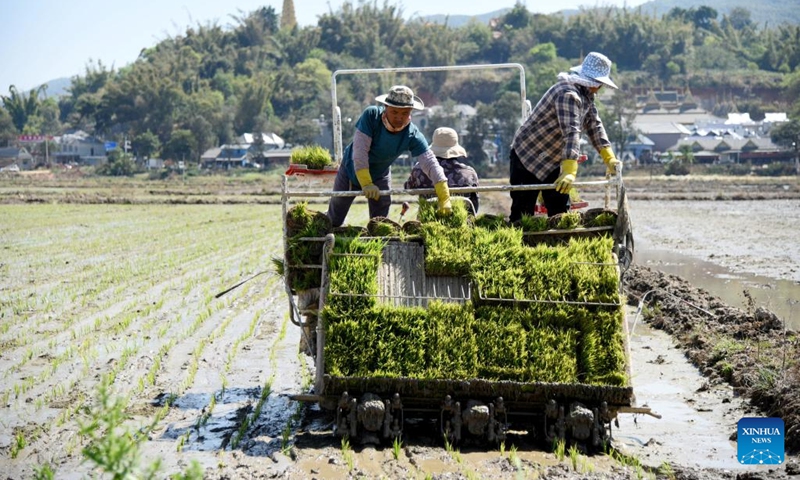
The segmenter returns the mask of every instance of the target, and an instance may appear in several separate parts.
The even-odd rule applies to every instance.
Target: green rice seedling
[[[581,461],[580,472],[585,473],[590,473],[594,472],[594,465],[590,462],[588,458],[584,456],[585,457],[581,457]]]
[[[392,450],[393,456],[395,460],[399,460],[400,454],[402,450],[402,442],[399,437],[395,437],[393,441]]]
[[[420,197],[417,220],[423,224],[434,222],[453,228],[465,226],[469,217],[469,212],[464,202],[451,202],[452,210],[452,214],[442,214],[438,212],[438,203],[434,201],[429,201]]]
[[[560,462],[564,460],[565,456],[566,444],[564,439],[558,439],[554,442],[553,449],[554,453],[556,457]]]
[[[519,225],[521,229],[525,232],[538,232],[547,230],[549,226],[547,217],[543,216],[537,216],[533,215],[523,214],[519,221]]]
[[[554,228],[561,230],[568,230],[576,228],[580,226],[581,220],[581,216],[579,212],[567,212],[560,215],[557,222],[555,223]]]
[[[282,432],[281,446],[281,450],[284,454],[288,453],[290,446],[289,441],[292,429],[292,420],[290,419],[287,423]]]
[[[332,164],[332,158],[330,152],[326,149],[318,145],[308,145],[294,148],[290,155],[290,164],[301,164],[310,169],[321,169]]]
[[[610,212],[603,212],[598,215],[594,218],[589,226],[596,227],[614,226],[617,220],[617,216]]]
[[[452,443],[448,440],[447,436],[444,436],[444,444],[446,452],[459,464],[463,461],[462,460],[459,450],[453,447]]]
[[[676,476],[675,472],[670,463],[664,461],[660,466],[658,470],[660,474],[664,476],[668,480],[675,480]]]
[[[82,454],[97,467],[115,478],[124,478],[147,474],[146,469],[141,467],[139,463],[139,446],[147,438],[147,434],[155,427],[155,423],[137,431],[131,431],[124,428],[126,401],[120,398],[112,398],[109,391],[112,382],[110,374],[102,380],[98,388],[98,396],[96,406],[88,410],[84,420],[79,421],[80,427],[80,435],[88,440]]]
[[[349,439],[347,437],[343,437],[341,441],[341,448],[342,456],[348,466],[349,470],[353,471],[354,463],[354,458],[352,449],[350,445]]]
[[[283,258],[276,257],[272,257],[271,260],[273,266],[273,270],[278,276],[283,277],[285,273],[285,266]]]
[[[367,227],[367,231],[370,236],[381,237],[395,237],[400,236],[402,229],[401,225],[386,217],[377,217],[369,220]]]
[[[190,435],[191,435],[191,431],[186,431],[184,434],[180,435],[177,441],[176,448],[177,453],[182,451],[184,446],[189,439]]]
[[[577,355],[580,332],[570,329],[554,329],[550,327],[530,328],[526,333],[526,348],[528,357],[526,381],[572,383],[578,383],[578,373]]]
[[[379,239],[364,240],[359,238],[343,239],[337,238],[334,248],[334,255],[330,258],[329,269],[330,291],[328,304],[325,310],[334,311],[367,310],[377,304],[374,296],[378,291],[377,274],[380,264],[384,241]],[[348,296],[349,294],[369,296]]]
[[[196,460],[192,460],[186,470],[176,474],[171,475],[170,478],[172,480],[203,480],[204,476],[204,472],[202,467],[200,463]]]
[[[505,456],[505,441],[501,441],[499,445],[499,449],[500,453],[501,456]]]
[[[420,232],[425,244],[425,273],[431,276],[443,275],[448,276],[468,276],[473,260],[472,252],[470,245],[475,230],[466,226],[450,227],[434,222],[432,223],[422,223]]]
[[[27,441],[23,432],[20,430],[15,434],[14,439],[11,445],[10,454],[12,459],[16,458],[21,450],[27,446]]]
[[[508,459],[509,463],[518,470],[520,469],[521,465],[520,459],[517,454],[517,448],[514,444],[510,447]]]
[[[481,214],[475,218],[474,225],[478,228],[483,228],[489,230],[496,230],[503,227],[508,226],[503,216],[487,214]]]
[[[570,458],[570,462],[574,471],[578,472],[578,460],[580,455],[578,450],[577,445],[573,444],[568,451]]]
[[[53,480],[55,477],[55,472],[48,462],[35,468],[34,471],[34,477],[33,475],[34,480]]]

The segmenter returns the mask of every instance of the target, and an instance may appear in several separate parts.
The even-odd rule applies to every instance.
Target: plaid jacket
[[[594,96],[589,92],[588,88],[565,81],[559,81],[544,94],[522,126],[518,129],[512,142],[512,147],[516,152],[523,166],[540,180],[544,179],[560,166],[560,162],[565,159],[579,159],[581,131],[585,131],[595,149],[599,150],[611,145],[602,123],[594,102]]]

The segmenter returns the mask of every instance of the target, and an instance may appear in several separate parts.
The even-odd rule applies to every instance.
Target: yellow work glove
[[[438,199],[438,213],[443,214],[452,214],[452,208],[450,198],[449,189],[446,181],[441,181],[435,184],[434,186]]]
[[[622,165],[621,161],[616,158],[611,148],[612,147],[605,147],[599,152],[602,159],[606,166],[606,176],[615,175]]]
[[[356,176],[362,188],[363,193],[367,199],[378,200],[380,196],[380,192],[378,187],[373,184],[369,170],[365,168],[356,171]]]
[[[576,178],[578,167],[578,160],[566,159],[561,161],[560,174],[555,183],[555,188],[559,193],[566,194],[570,191],[572,185]]]

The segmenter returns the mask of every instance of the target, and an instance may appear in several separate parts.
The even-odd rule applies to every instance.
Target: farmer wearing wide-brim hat
[[[607,175],[615,174],[621,163],[615,156],[594,102],[596,93],[604,86],[617,89],[617,85],[610,78],[612,62],[603,54],[591,51],[585,58],[582,64],[571,68],[571,73],[562,72],[557,77],[558,81],[544,94],[522,126],[518,129],[512,142],[510,156],[510,181],[511,185],[555,184],[555,188],[541,191],[548,215],[552,216],[569,210],[569,192],[577,175],[581,133],[585,132],[605,163]],[[511,191],[512,202],[510,220],[517,221],[523,214],[534,215],[536,200],[540,191]]]
[[[390,167],[399,156],[408,150],[428,176],[433,180],[438,199],[438,210],[442,213],[452,212],[446,177],[422,133],[411,121],[411,110],[423,110],[424,104],[408,86],[398,85],[392,87],[387,94],[375,97],[380,106],[369,106],[363,111],[357,122],[353,140],[344,150],[342,162],[333,186],[333,191],[347,191],[362,190],[368,201],[370,218],[388,216],[391,200],[390,195],[381,195],[380,191],[390,189],[391,178]],[[334,227],[342,225],[355,197],[331,197],[327,213]]]
[[[467,152],[459,143],[458,133],[452,128],[446,127],[436,128],[432,137],[431,150],[435,155],[447,178],[448,187],[477,187],[479,183],[478,175],[474,168],[464,163],[467,158]],[[433,182],[422,170],[421,165],[418,163],[413,166],[409,176],[404,185],[406,189],[429,188],[433,186]],[[479,208],[479,195],[475,192],[464,195],[470,200],[470,212],[476,215]]]

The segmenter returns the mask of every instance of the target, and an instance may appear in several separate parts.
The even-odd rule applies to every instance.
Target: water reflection
[[[716,264],[671,251],[641,248],[641,244],[637,246],[635,263],[668,273],[676,275],[688,281],[695,287],[704,289],[728,304],[743,309],[747,308],[744,292],[746,290],[756,302],[756,306],[763,306],[785,321],[790,329],[800,332],[800,306],[797,302],[800,297],[800,284],[790,281],[774,279],[756,275],[736,273]]]

